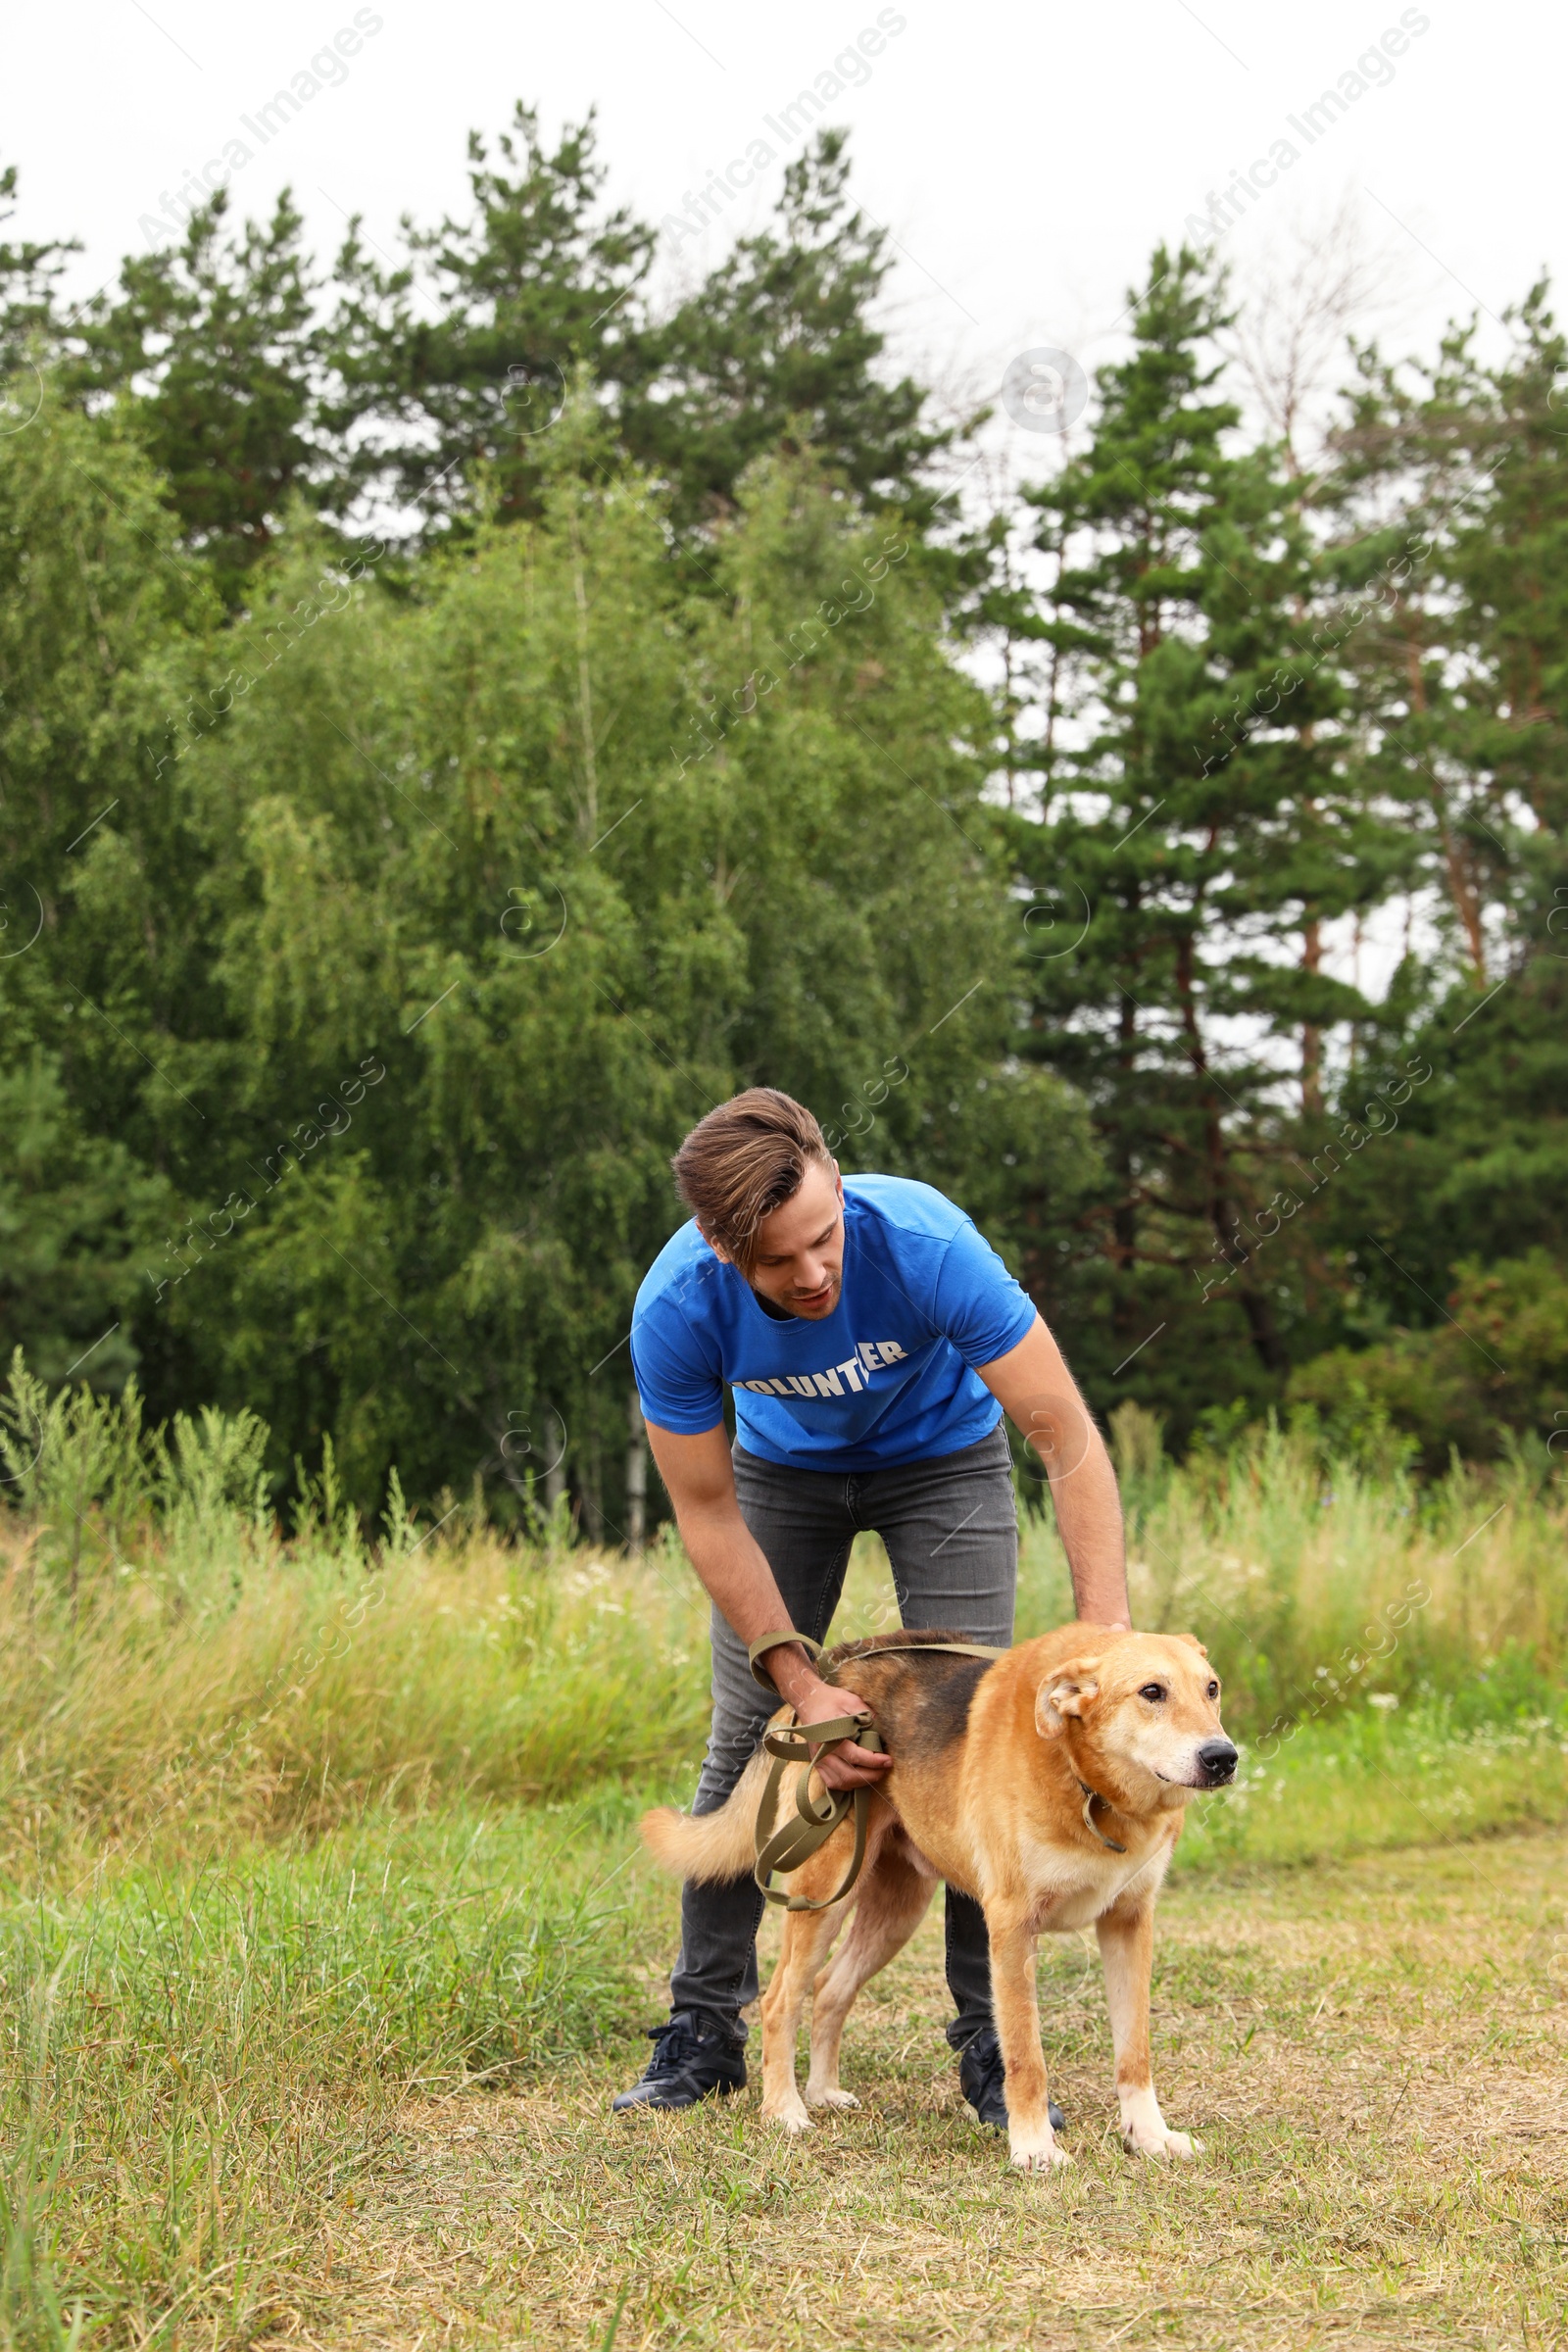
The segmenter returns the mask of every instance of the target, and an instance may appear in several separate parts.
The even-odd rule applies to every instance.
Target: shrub
[[[1287,1388],[1290,1404],[1310,1409],[1332,1425],[1370,1421],[1379,1415],[1416,1441],[1422,1467],[1438,1471],[1454,1451],[1471,1459],[1495,1459],[1532,1441],[1561,1456],[1568,1448],[1568,1271],[1541,1249],[1520,1258],[1460,1267],[1447,1302],[1449,1319],[1431,1331],[1405,1332],[1364,1351],[1339,1348],[1295,1372]]]

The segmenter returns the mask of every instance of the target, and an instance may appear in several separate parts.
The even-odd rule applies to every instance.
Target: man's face
[[[837,1168],[812,1159],[794,1197],[763,1219],[758,1230],[757,1249],[749,1278],[755,1290],[775,1306],[792,1315],[808,1319],[822,1319],[834,1312],[841,1293],[844,1241],[843,1194]]]

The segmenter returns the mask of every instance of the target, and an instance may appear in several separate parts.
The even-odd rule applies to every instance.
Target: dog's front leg
[[[994,1918],[988,1908],[994,2017],[1005,2068],[1004,2087],[1012,2163],[1025,2171],[1041,2171],[1067,2165],[1072,2159],[1056,2143],[1050,2119],[1048,2082],[1041,2041],[1036,1989],[1036,1936],[1027,1926]]]
[[[1188,2159],[1201,2143],[1166,2128],[1152,2084],[1149,2029],[1152,1943],[1152,1902],[1145,1900],[1124,1909],[1118,1905],[1097,1921],[1097,1932],[1103,1964],[1115,2060],[1115,2074],[1123,2143],[1128,2152]]]

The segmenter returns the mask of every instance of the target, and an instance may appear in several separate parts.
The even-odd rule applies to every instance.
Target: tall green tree
[[[57,441],[10,451],[13,502],[58,573],[59,642],[41,667],[19,571],[10,604],[17,721],[18,872],[36,877],[53,928],[12,966],[6,1081],[23,1129],[11,1180],[43,1252],[6,1305],[10,1330],[65,1369],[62,1325],[41,1312],[50,1268],[116,1195],[115,1282],[84,1285],[82,1309],[110,1297],[156,1412],[205,1396],[248,1400],[273,1424],[279,1474],[332,1443],[354,1494],[372,1504],[394,1460],[413,1492],[527,1489],[530,1472],[566,1474],[591,1525],[622,1526],[630,1301],[678,1212],[666,1162],[685,1128],[736,1086],[766,1077],[819,1103],[845,1154],[945,1181],[1012,1247],[1023,1186],[1068,1214],[1089,1160],[1081,1115],[1059,1081],[1008,1065],[1016,941],[983,792],[987,704],[942,649],[940,597],[918,540],[861,510],[805,458],[757,468],[699,595],[672,557],[667,509],[647,477],[617,470],[604,416],[582,400],[561,420],[537,519],[482,522],[467,545],[425,557],[412,601],[350,578],[302,521],[249,577],[247,616],[221,628],[119,414],[96,421],[63,409]],[[52,695],[81,716],[46,774],[40,722]],[[119,566],[82,576],[78,539],[89,519]],[[101,1144],[106,1182],[84,1193],[81,1170]],[[60,811],[38,824],[57,768]]]
[[[322,412],[343,452],[338,503],[371,490],[400,503],[424,530],[473,516],[481,477],[502,519],[537,514],[550,467],[543,441],[579,372],[595,382],[621,453],[663,483],[677,529],[707,528],[735,511],[746,468],[769,451],[809,449],[862,497],[929,514],[923,468],[948,436],[924,423],[925,390],[907,375],[891,380],[875,311],[891,265],[886,234],[850,202],[845,134],[825,131],[787,170],[775,226],[739,241],[690,296],[662,316],[648,296],[657,232],[607,202],[592,115],[548,148],[535,113],[519,104],[494,155],[476,133],[469,142],[470,214],[427,231],[406,221],[407,261],[388,268],[353,230],[337,263],[342,295],[324,343],[334,378]]]
[[[1301,952],[1309,927],[1383,895],[1398,852],[1365,802],[1339,666],[1316,657],[1308,635],[1324,583],[1296,486],[1272,449],[1240,446],[1240,411],[1224,395],[1213,338],[1224,321],[1223,289],[1194,254],[1159,251],[1134,309],[1132,356],[1100,373],[1100,406],[1086,449],[1026,498],[1040,513],[1039,546],[1054,569],[1042,606],[1053,694],[1038,734],[1039,802],[1014,813],[1009,830],[1036,962],[1027,1048],[1088,1095],[1108,1175],[1089,1219],[1110,1310],[1093,1348],[1093,1374],[1189,1419],[1194,1386],[1262,1398],[1279,1391],[1304,1308],[1288,1250],[1261,1251],[1256,1234],[1281,1190],[1294,1095],[1319,1109],[1301,1042],[1367,1011],[1356,992],[1331,979]]]
[[[211,588],[182,559],[160,486],[119,416],[90,418],[57,397],[52,376],[33,421],[0,440],[0,1225],[5,1229],[0,1303],[6,1347],[25,1341],[41,1373],[58,1376],[96,1342],[87,1376],[121,1378],[136,1361],[130,1331],[141,1266],[173,1209],[170,1144],[200,1126],[176,1031],[193,1037],[213,1000],[182,902],[193,876],[175,771],[158,775],[158,760],[216,613]]]
[[[1434,366],[1393,368],[1367,353],[1337,448],[1341,503],[1379,593],[1350,637],[1357,706],[1377,789],[1403,813],[1418,852],[1424,925],[1438,937],[1438,954],[1411,956],[1369,1032],[1387,1056],[1415,1052],[1435,1076],[1408,1104],[1399,1136],[1347,1177],[1333,1195],[1334,1238],[1354,1277],[1346,1329],[1361,1341],[1394,1328],[1445,1327],[1457,1265],[1514,1260],[1534,1248],[1561,1254],[1568,1212],[1568,477],[1560,414],[1568,349],[1539,285],[1510,318],[1511,346],[1491,364],[1478,358],[1474,327],[1451,330]]]
[[[886,336],[873,318],[891,266],[888,234],[851,202],[846,134],[820,130],[809,148],[787,167],[775,226],[738,240],[697,290],[643,337],[650,376],[626,386],[621,414],[626,447],[670,485],[679,522],[709,521],[733,508],[745,470],[760,455],[779,448],[809,449],[866,500],[892,503],[921,520],[934,511],[926,467],[953,436],[925,421],[926,390],[908,374],[890,381]]]
[[[315,278],[302,247],[303,220],[286,190],[279,197],[270,221],[224,235],[229,200],[221,189],[192,215],[182,243],[124,260],[118,285],[94,302],[71,337],[63,377],[83,398],[112,391],[125,405],[138,438],[161,475],[188,550],[203,556],[227,607],[242,604],[251,568],[274,542],[292,501],[320,497],[324,459],[316,424]]]
[[[353,225],[337,262],[338,302],[323,342],[331,375],[322,413],[339,445],[339,505],[371,491],[405,509],[425,531],[469,513],[482,471],[502,519],[538,514],[547,468],[542,437],[561,415],[568,386],[581,369],[608,388],[644,375],[636,302],[654,251],[655,235],[624,207],[608,207],[592,113],[548,147],[536,112],[519,102],[493,149],[475,132],[468,142],[469,215],[426,230],[405,219],[406,262],[388,267]]]
[[[59,330],[57,283],[72,254],[81,249],[75,242],[21,240],[0,239],[0,377],[8,377],[40,353],[50,353]],[[0,228],[13,217],[17,208],[19,170],[14,163],[0,170]],[[31,370],[28,367],[28,379],[17,388],[24,411],[30,411]]]

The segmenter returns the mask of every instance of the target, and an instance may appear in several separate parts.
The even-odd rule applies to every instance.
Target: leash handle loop
[[[849,1739],[862,1744],[861,1735],[872,1727],[874,1719],[867,1710],[811,1724],[775,1725],[764,1732],[762,1745],[769,1754],[788,1761],[811,1762],[818,1747]]]
[[[764,1690],[776,1697],[781,1694],[761,1664],[762,1657],[772,1648],[797,1645],[806,1650],[813,1664],[822,1654],[822,1645],[809,1638],[795,1632],[775,1631],[759,1638],[749,1645],[748,1660],[753,1679]]]
[[[791,1762],[808,1761],[824,1736],[828,1741],[853,1736],[860,1745],[881,1752],[884,1743],[869,1715],[857,1715],[805,1726],[779,1726],[764,1734],[764,1745],[774,1758],[758,1816],[755,1881],[768,1902],[790,1911],[820,1911],[840,1902],[856,1885],[863,1864],[867,1837],[869,1790],[863,1785],[852,1790],[823,1789],[819,1801],[810,1794],[810,1773],[801,1773],[797,1788],[795,1816],[764,1836],[764,1825],[773,1821],[784,1772]],[[820,1849],[854,1808],[854,1848],[842,1882],[830,1896],[813,1899],[772,1886],[773,1873],[792,1874]]]

